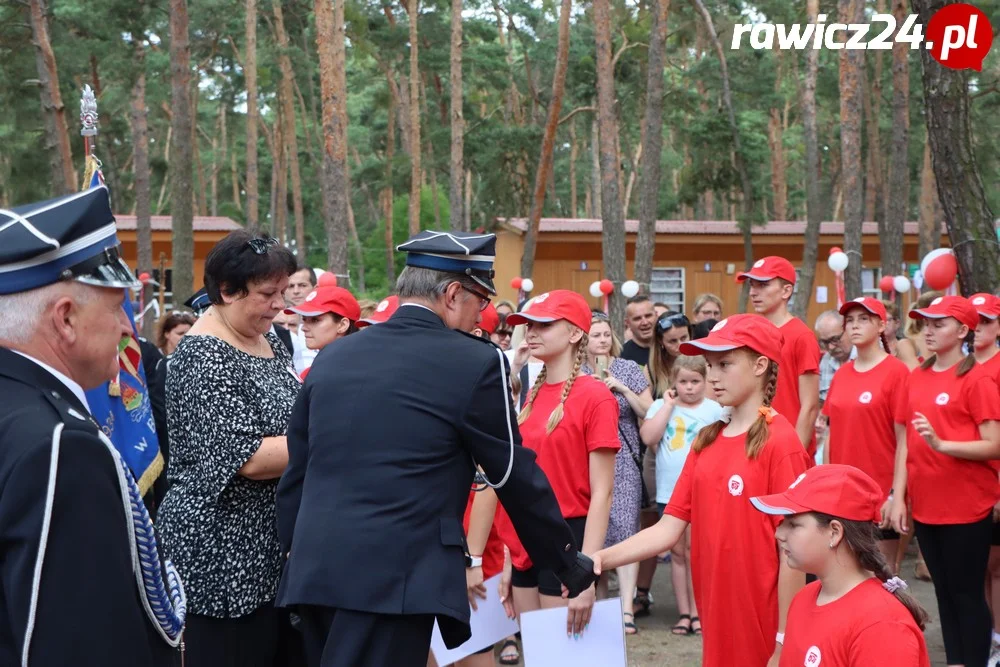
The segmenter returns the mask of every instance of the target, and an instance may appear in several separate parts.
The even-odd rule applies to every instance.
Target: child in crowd
[[[661,515],[669,502],[695,438],[703,427],[718,421],[722,415],[722,408],[716,401],[705,398],[707,369],[705,358],[700,356],[679,356],[674,362],[672,372],[672,389],[651,405],[640,431],[643,441],[656,455],[656,501]],[[672,582],[680,618],[671,630],[674,635],[701,634],[702,630],[695,602],[689,564],[690,556],[690,528],[671,551]]]
[[[793,295],[797,276],[793,266],[786,258],[771,256],[756,261],[751,270],[738,275],[737,282],[750,281],[749,295],[755,312],[765,317],[780,329],[784,340],[778,365],[781,370],[773,405],[774,409],[792,423],[801,442],[806,448],[811,460],[815,457],[816,445],[814,425],[819,409],[819,362],[822,355],[814,334],[805,323],[791,314],[788,305]]]
[[[784,493],[751,498],[752,505],[765,514],[784,517],[776,532],[779,547],[791,568],[818,576],[794,597],[789,609],[779,667],[850,667],[873,664],[882,667],[930,667],[929,657],[922,632],[928,616],[913,598],[905,593],[906,583],[894,576],[877,545],[883,492],[881,486],[857,467],[833,464],[817,467],[801,475]]]
[[[784,629],[785,616],[792,597],[804,586],[804,576],[788,568],[776,551],[773,521],[753,509],[747,498],[782,491],[807,469],[809,461],[792,425],[770,407],[778,381],[782,342],[781,330],[762,316],[750,314],[733,316],[719,322],[708,337],[682,344],[679,351],[685,355],[706,355],[708,383],[716,400],[729,410],[723,419],[706,426],[698,435],[662,518],[657,524],[622,543],[594,554],[595,572],[640,560],[676,546],[691,524],[691,558],[693,583],[704,625],[703,667],[730,667],[735,663],[749,667],[763,667],[781,656],[775,640]]]

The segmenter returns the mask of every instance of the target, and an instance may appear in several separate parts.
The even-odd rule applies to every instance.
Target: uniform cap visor
[[[765,514],[785,516],[804,513],[812,511],[812,510],[790,501],[785,494],[773,494],[759,497],[751,497],[750,501],[756,509]]]
[[[114,288],[140,290],[143,284],[138,280],[124,261],[115,252],[113,256],[108,256],[105,261],[92,265],[88,262],[69,269],[75,281],[94,286],[106,288]]]

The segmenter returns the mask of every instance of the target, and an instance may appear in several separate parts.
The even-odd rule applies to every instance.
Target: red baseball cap
[[[977,293],[968,298],[969,302],[977,311],[980,316],[995,321],[1000,314],[1000,298],[988,293]]]
[[[852,466],[839,464],[828,464],[814,467],[799,476],[785,492],[750,498],[751,503],[761,512],[772,515],[789,515],[816,512],[847,520],[879,522],[881,518],[881,509],[884,499],[882,490],[872,478],[862,471]]]
[[[399,303],[398,296],[393,295],[388,297],[380,302],[376,307],[374,312],[367,318],[359,320],[356,324],[359,329],[372,324],[382,323],[388,320],[399,307]]]
[[[795,269],[791,262],[782,257],[774,256],[768,256],[756,261],[750,270],[737,275],[736,282],[741,283],[748,279],[760,281],[768,281],[775,278],[781,278],[794,285],[796,281],[796,274]]]
[[[313,317],[328,313],[334,313],[355,322],[360,318],[360,307],[354,296],[346,289],[341,287],[327,285],[317,287],[305,297],[304,301],[298,306],[286,309],[284,313]]]
[[[697,356],[706,351],[713,352],[722,352],[747,347],[775,362],[779,361],[784,337],[779,329],[765,317],[755,314],[740,314],[731,316],[718,322],[706,337],[682,343],[680,347],[680,353],[689,356]]]
[[[968,300],[959,296],[950,295],[935,298],[927,308],[913,309],[909,312],[909,316],[914,319],[940,319],[951,317],[966,325],[971,329],[975,329],[979,323],[979,314],[975,306]]]
[[[565,320],[578,327],[585,332],[589,332],[592,319],[592,312],[586,300],[578,293],[570,290],[558,289],[540,295],[534,298],[526,310],[509,315],[506,321],[513,326],[524,324],[529,321],[540,322],[551,322],[559,320]]]
[[[887,312],[884,304],[879,300],[872,297],[860,297],[845,303],[840,307],[839,311],[842,316],[846,315],[849,310],[856,307],[861,307],[869,313],[878,317],[884,322],[887,320]]]
[[[500,321],[499,314],[493,304],[491,303],[481,312],[480,321],[477,326],[488,334],[491,335],[495,333]]]

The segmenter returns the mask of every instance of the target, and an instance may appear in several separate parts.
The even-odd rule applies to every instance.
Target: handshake
[[[581,552],[577,552],[575,563],[556,573],[556,574],[568,593],[568,598],[575,598],[595,583],[599,576],[594,573],[594,563],[592,559]]]

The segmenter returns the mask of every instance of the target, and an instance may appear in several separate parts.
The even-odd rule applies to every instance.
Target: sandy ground
[[[653,593],[654,603],[650,616],[637,620],[639,631],[638,635],[627,637],[628,663],[630,667],[701,667],[701,639],[691,636],[676,637],[670,633],[670,628],[677,619],[677,612],[670,581],[668,565],[661,565],[654,580]],[[938,621],[937,607],[932,584],[919,581],[913,576],[914,559],[912,552],[904,563],[902,576],[910,586],[910,592],[915,595],[931,616],[926,635],[932,666],[945,665],[943,646]]]

